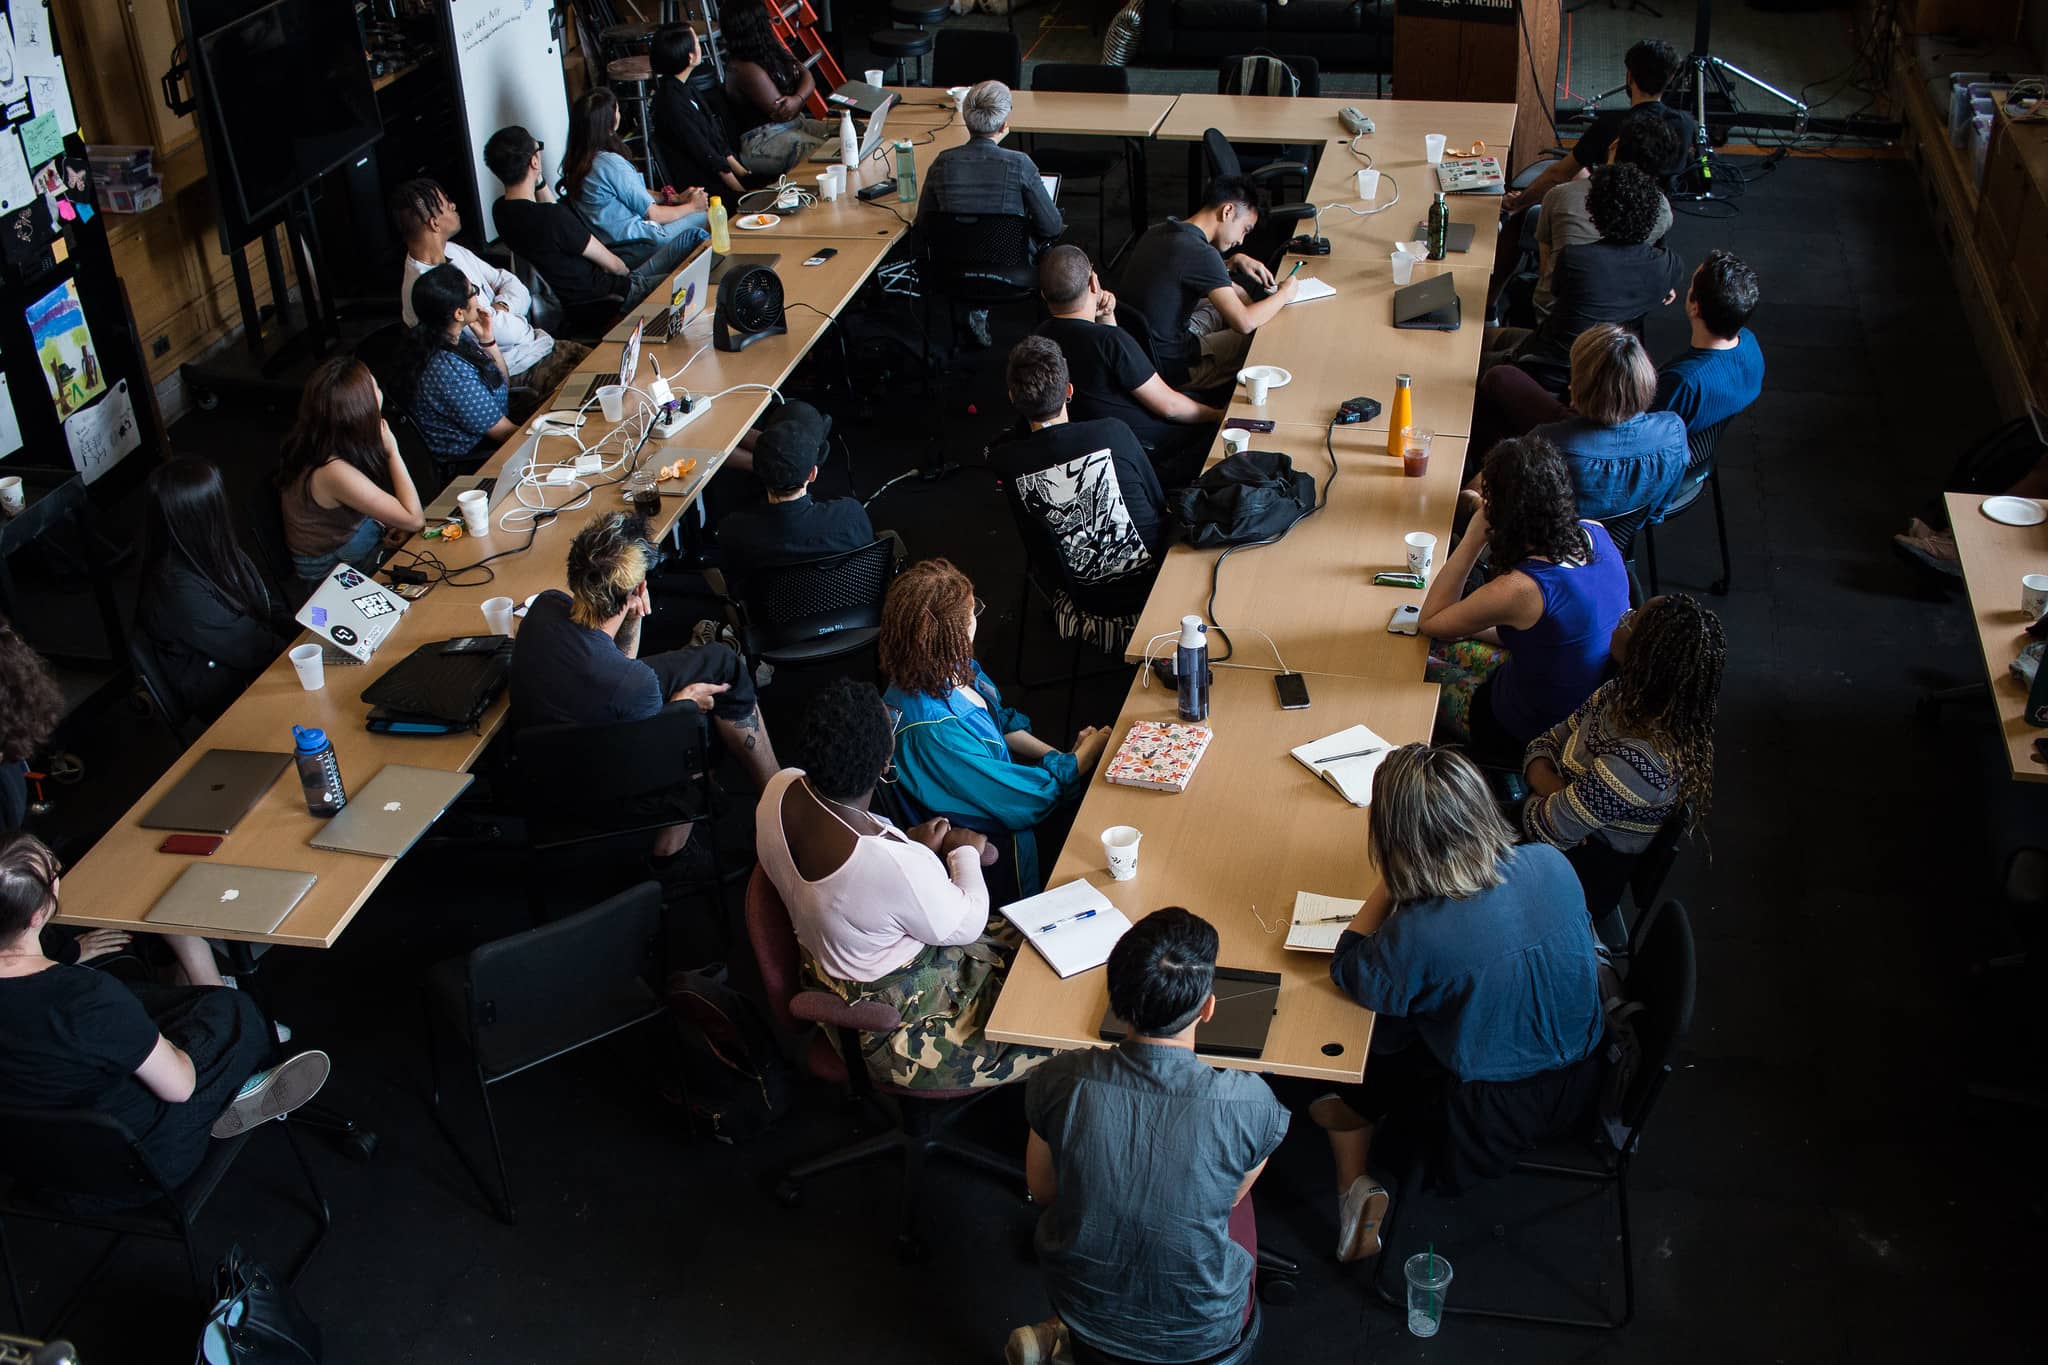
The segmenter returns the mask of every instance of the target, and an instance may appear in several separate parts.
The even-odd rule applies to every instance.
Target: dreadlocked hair
[[[1658,599],[1638,612],[1608,698],[1614,723],[1620,732],[1654,738],[1670,753],[1677,766],[1681,790],[1695,828],[1703,822],[1711,800],[1714,756],[1713,735],[1726,652],[1724,629],[1717,615],[1687,594],[1672,594]]]
[[[1486,503],[1488,556],[1494,576],[1508,572],[1524,559],[1539,556],[1560,563],[1588,556],[1590,542],[1578,522],[1576,499],[1569,472],[1555,445],[1545,438],[1532,435],[1500,441],[1489,452],[1482,470]]]
[[[884,603],[878,649],[881,672],[895,686],[933,698],[943,698],[969,675],[974,650],[969,631],[975,593],[970,579],[946,559],[936,558],[913,563],[893,580]]]

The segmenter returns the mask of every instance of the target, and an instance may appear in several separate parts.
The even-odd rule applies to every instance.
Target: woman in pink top
[[[905,1022],[893,1032],[864,1037],[864,1061],[876,1081],[913,1089],[950,1090],[999,1085],[1019,1079],[1050,1051],[990,1042],[982,1033],[1018,939],[999,918],[992,922],[981,867],[994,854],[983,835],[935,819],[903,831],[869,809],[893,749],[892,720],[872,685],[842,680],[827,687],[809,706],[797,745],[806,767],[785,769],[769,780],[756,811],[759,861],[789,911],[810,975],[850,1003],[880,999],[896,1008]]]

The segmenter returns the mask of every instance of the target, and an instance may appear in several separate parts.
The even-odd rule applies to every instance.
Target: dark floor
[[[1905,164],[1793,160],[1753,185],[1730,221],[1680,217],[1672,242],[1686,257],[1726,244],[1760,268],[1769,388],[1722,445],[1735,564],[1717,794],[1705,844],[1688,851],[1667,887],[1692,910],[1701,952],[1699,1017],[1636,1167],[1637,1322],[1611,1337],[1457,1319],[1432,1343],[1416,1343],[1328,1253],[1333,1221],[1324,1144],[1303,1121],[1257,1189],[1262,1238],[1305,1259],[1301,1301],[1269,1313],[1266,1359],[1921,1361],[1934,1344],[1961,1360],[2028,1357],[2043,1201],[2040,1114],[1970,1098],[1971,1081],[2040,1087],[2041,1027],[2024,982],[1972,969],[2017,941],[1995,889],[2006,853],[2048,827],[2048,788],[2012,785],[1981,702],[1921,728],[1909,716],[1922,689],[1982,675],[1961,596],[1896,562],[1886,544],[1993,408]],[[829,1095],[807,1094],[798,1115],[758,1143],[732,1148],[694,1137],[661,1097],[656,1050],[627,1041],[546,1066],[498,1088],[522,1222],[496,1221],[428,1118],[419,988],[427,964],[526,924],[520,855],[444,846],[410,856],[331,952],[280,954],[266,967],[280,1014],[336,1059],[331,1094],[382,1135],[369,1165],[313,1144],[337,1223],[300,1293],[327,1333],[330,1361],[992,1361],[1011,1325],[1045,1315],[1018,1193],[964,1170],[941,1169],[925,1209],[932,1259],[908,1269],[890,1255],[896,1176],[884,1166],[814,1179],[799,1210],[778,1208],[759,1184],[785,1158],[842,1140],[847,1130]],[[1619,1285],[1613,1210],[1517,1188],[1410,1208],[1408,1229],[1455,1263],[1454,1300],[1562,1310]],[[971,468],[942,481],[897,484],[872,509],[921,555],[947,554],[975,575],[990,603],[983,656],[999,681],[1012,674],[1017,553],[991,481]],[[934,453],[971,463],[1000,416],[997,350],[929,401],[904,377],[870,385],[871,419],[834,392],[862,493]],[[191,1319],[176,1251],[141,1243],[124,1251],[67,1327],[93,1364],[187,1359]],[[61,792],[51,832],[77,847],[161,769],[167,745],[119,707],[67,736],[90,780]],[[231,1238],[282,1262],[303,1228],[274,1130],[259,1137],[203,1224],[210,1256]],[[181,423],[177,448],[219,458],[239,480],[270,454],[283,415],[239,408]],[[8,1237],[40,1318],[93,1258],[87,1238],[17,1225]],[[1710,579],[1713,528],[1699,510],[1659,538],[1667,589]],[[980,1118],[994,1140],[1021,1147],[1020,1121],[1004,1095]],[[1108,720],[1122,683],[1086,686],[1076,721]],[[1680,322],[1657,319],[1653,352],[1680,345]],[[1055,724],[1064,698],[1041,693],[1027,703]],[[770,719],[787,730],[788,695],[778,683]],[[456,1122],[481,1140],[467,1094]],[[1167,165],[1153,202],[1175,202]]]

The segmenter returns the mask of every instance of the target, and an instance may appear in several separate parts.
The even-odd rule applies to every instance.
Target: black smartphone
[[[1305,709],[1312,705],[1304,676],[1297,672],[1283,672],[1275,675],[1275,684],[1281,709]]]
[[[1250,432],[1262,434],[1270,433],[1276,428],[1273,420],[1232,417],[1228,419],[1222,424],[1224,429],[1242,429]]]
[[[837,249],[828,247],[822,249],[801,263],[805,266],[816,266],[820,265],[837,254]]]
[[[895,192],[897,187],[896,180],[892,177],[884,179],[857,192],[856,199],[865,202],[873,202]]]

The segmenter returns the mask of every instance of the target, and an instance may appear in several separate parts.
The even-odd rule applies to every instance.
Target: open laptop
[[[637,373],[638,361],[647,324],[644,319],[637,323],[622,347],[620,368],[616,371],[592,374],[577,407],[586,407],[594,400],[600,388],[612,385],[632,386]]]
[[[317,881],[315,874],[201,861],[193,863],[142,918],[146,921],[243,934],[269,934],[279,926]]]
[[[860,81],[847,81],[839,85],[827,99],[828,105],[835,110],[849,110],[863,116],[871,116],[884,110],[897,101],[899,96],[882,88]]]
[[[856,157],[856,164],[864,162],[875,153],[882,140],[888,110],[885,106],[868,117]],[[808,159],[815,163],[827,163],[840,161],[841,143],[840,137],[834,136],[819,146]]]
[[[1061,176],[1056,173],[1040,173],[1040,178],[1049,200],[1057,204],[1061,182]]]
[[[410,603],[374,580],[368,572],[339,562],[293,618],[329,644],[361,662],[367,662],[402,619]]]
[[[480,487],[490,493],[489,507],[493,516],[512,494],[534,463],[540,436],[538,430],[529,430],[518,447],[494,476],[478,475],[461,476],[451,481],[422,512],[428,522],[453,518],[459,515],[457,499],[461,493]]]
[[[1217,1001],[1215,1016],[1196,1029],[1194,1043],[1197,1054],[1238,1058],[1255,1058],[1261,1056],[1276,1008],[1281,978],[1278,973],[1220,967],[1215,970],[1212,989]],[[1128,1025],[1106,1010],[1099,1028],[1099,1037],[1108,1042],[1121,1042],[1129,1033]]]
[[[1461,307],[1454,276],[1447,272],[1397,289],[1392,299],[1393,326],[1400,329],[1454,331],[1461,326]]]
[[[710,273],[715,256],[707,239],[696,247],[673,277],[668,307],[648,323],[647,334],[665,341],[673,340],[701,315],[708,301]]]
[[[209,748],[181,780],[141,818],[142,827],[227,834],[275,782],[292,760],[289,753]]]
[[[473,779],[470,773],[387,763],[309,842],[313,847],[391,859],[403,856]]]

